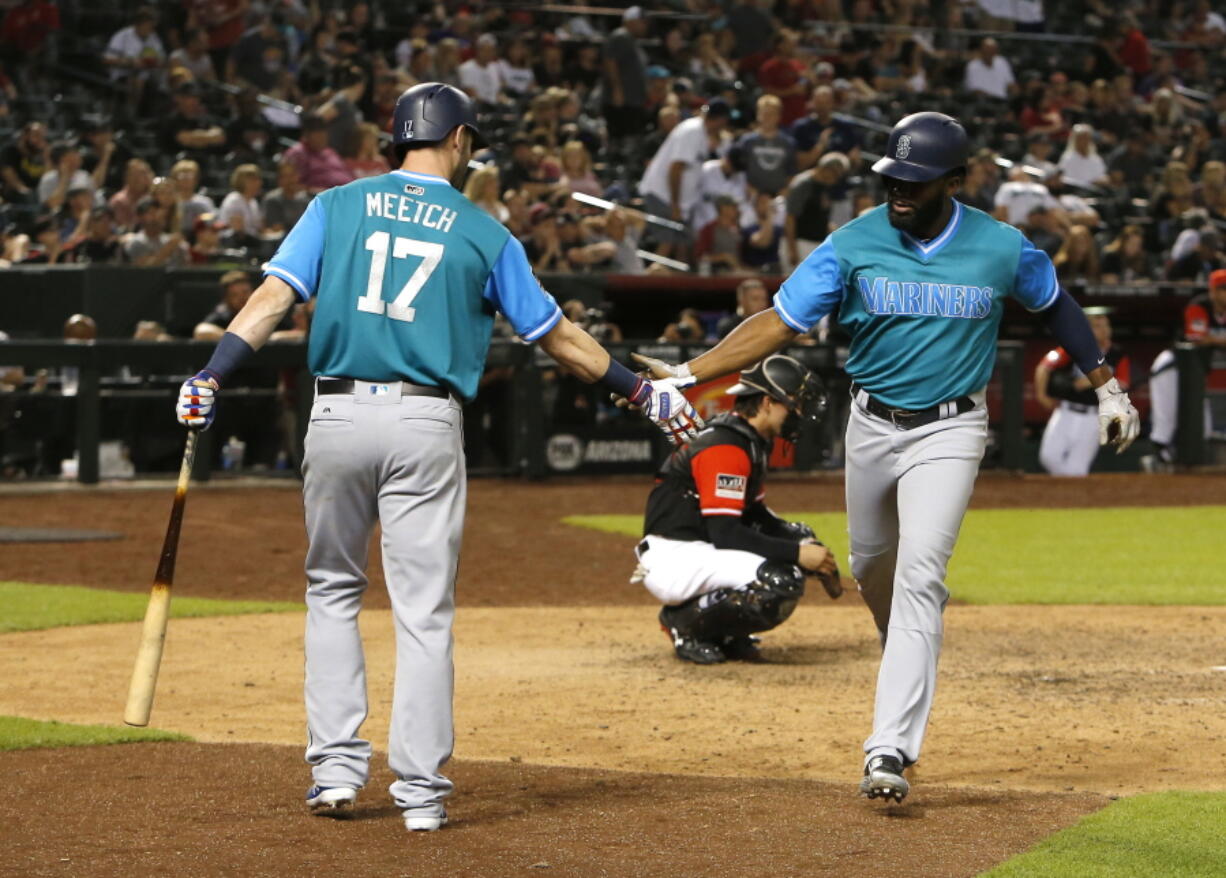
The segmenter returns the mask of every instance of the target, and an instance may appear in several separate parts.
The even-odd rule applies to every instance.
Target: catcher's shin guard
[[[721,588],[699,596],[676,606],[665,608],[661,615],[661,621],[680,634],[703,642],[718,643],[728,638],[745,637],[753,633],[773,629],[790,617],[804,591],[804,575],[797,566],[782,562],[766,561],[758,568],[756,581],[743,589]]]

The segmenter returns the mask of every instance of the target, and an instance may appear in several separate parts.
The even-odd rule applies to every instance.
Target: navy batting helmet
[[[444,140],[453,129],[461,124],[472,132],[474,146],[483,147],[486,143],[478,127],[475,107],[469,96],[455,87],[441,83],[420,83],[404,91],[397,100],[393,113],[392,136],[394,145],[434,144]]]
[[[873,165],[873,170],[885,176],[913,182],[925,182],[935,179],[956,168],[965,166],[968,156],[968,138],[965,130],[957,120],[944,114],[935,112],[920,112],[905,117],[896,124],[890,133],[886,154]]]

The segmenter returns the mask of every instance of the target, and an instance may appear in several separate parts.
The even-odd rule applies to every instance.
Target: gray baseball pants
[[[987,412],[982,393],[971,395],[979,405],[969,412],[906,431],[868,413],[859,402],[853,402],[846,435],[846,493],[850,547],[850,570],[873,617],[884,647],[876,691],[873,732],[864,745],[865,753],[896,751],[908,765],[918,759],[933,700],[943,631],[943,610],[949,594],[943,582],[987,442]]]
[[[400,384],[376,385],[358,382],[354,393],[317,396],[305,442],[304,499],[308,540],[305,698],[308,727],[307,759],[317,785],[360,788],[368,781],[371,744],[358,735],[367,713],[365,662],[357,618],[367,581],[368,546],[376,520],[382,525],[382,563],[395,619],[396,667],[389,739],[389,764],[397,779],[389,788],[398,808],[423,814],[440,814],[453,784],[440,772],[453,749],[452,697],[453,693],[452,633],[454,586],[464,518],[466,489],[460,405],[454,400],[400,395]]]

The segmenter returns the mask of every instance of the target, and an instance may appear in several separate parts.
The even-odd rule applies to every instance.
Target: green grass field
[[[0,582],[0,633],[84,624],[137,621],[143,618],[148,600],[148,593],[126,593],[74,586],[28,584],[16,582]],[[284,602],[230,601],[172,596],[171,615],[176,618],[275,612],[304,611],[303,604]]]
[[[975,604],[1029,604],[1226,605],[1226,580],[1221,573],[1222,535],[1226,533],[1226,505],[1182,508],[1026,509],[973,510],[968,513],[950,567],[948,582],[953,598]],[[844,566],[847,553],[846,523],[842,513],[779,513],[811,524]],[[641,517],[624,515],[569,516],[564,523],[635,537],[641,533]]]
[[[96,725],[78,725],[49,721],[41,721],[9,716],[0,716],[0,751],[39,748],[54,748],[70,746],[89,746],[136,742],[165,741],[191,741],[189,737],[181,734],[154,729]]]
[[[1226,795],[1214,793],[1169,792],[1124,798],[1039,843],[1035,848],[983,874],[987,878],[1104,878],[1184,876],[1222,877],[1226,872]]]

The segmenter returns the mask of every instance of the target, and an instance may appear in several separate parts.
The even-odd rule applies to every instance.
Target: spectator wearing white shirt
[[[537,85],[527,46],[523,39],[518,38],[511,41],[506,48],[505,57],[497,62],[503,89],[517,96],[527,96],[536,91]]]
[[[740,221],[743,226],[750,224],[754,217],[745,169],[743,148],[738,144],[733,144],[718,158],[710,159],[702,163],[698,183],[698,196],[694,206],[691,226],[699,230],[717,218],[716,201],[721,196],[730,196],[740,207]]]
[[[212,59],[208,51],[208,32],[202,28],[196,28],[188,32],[185,44],[170,54],[169,67],[182,67],[188,70],[197,82],[216,80],[216,72]]]
[[[1051,211],[1063,214],[1060,204],[1044,184],[1032,180],[1028,174],[1020,167],[1014,167],[1010,174],[1008,181],[1000,186],[996,193],[994,214],[997,219],[1011,224],[1019,228],[1025,224],[1032,210],[1039,205]]]
[[[639,185],[646,212],[681,222],[688,221],[698,199],[698,182],[702,165],[713,152],[730,120],[731,110],[724,100],[716,98],[704,107],[700,114],[677,124],[649,162]],[[665,233],[652,229],[660,244],[659,254],[669,256],[674,245],[683,244],[687,238],[684,232]]]
[[[257,238],[263,229],[263,213],[258,200],[258,196],[262,188],[262,178],[258,166],[251,164],[238,165],[231,175],[230,184],[232,189],[223,200],[219,212],[219,218],[229,229],[238,234]]]
[[[85,189],[92,193],[95,189],[93,177],[82,169],[82,159],[77,144],[67,141],[63,141],[52,146],[50,153],[51,168],[45,172],[39,180],[37,191],[39,203],[53,211],[63,206],[69,191]]]
[[[998,45],[993,38],[989,37],[983,40],[976,55],[967,64],[965,72],[965,90],[1002,100],[1007,98],[1017,90],[1012,68],[1008,60],[999,54]]]
[[[1066,182],[1084,187],[1109,185],[1108,170],[1105,162],[1098,153],[1094,141],[1094,130],[1089,124],[1080,123],[1074,126],[1069,142],[1058,163],[1063,178]]]
[[[497,40],[493,35],[487,33],[478,38],[475,57],[459,65],[458,72],[461,87],[480,102],[486,104],[497,104],[501,99],[504,86],[501,70],[497,56]]]
[[[137,107],[149,80],[155,76],[160,77],[160,70],[166,58],[164,47],[156,31],[156,13],[151,7],[141,7],[135,14],[131,25],[119,30],[111,37],[103,54],[103,63],[110,68],[110,76],[114,82],[126,81],[129,87],[129,97]]]

